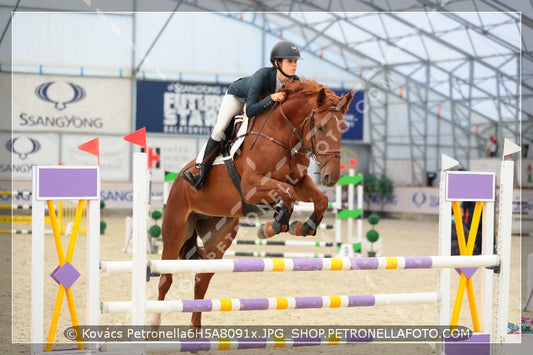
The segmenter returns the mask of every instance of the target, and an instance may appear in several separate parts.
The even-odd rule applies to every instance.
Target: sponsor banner
[[[131,162],[130,153],[130,144],[124,141],[123,136],[101,136],[99,139],[100,165],[100,176],[103,181],[128,181],[130,178],[130,166]],[[97,137],[86,135],[73,135],[63,134],[62,141],[61,162],[66,165],[98,165],[98,158],[94,155],[90,154],[79,149],[78,146]]]
[[[371,211],[398,212],[403,213],[430,214],[439,215],[439,187],[394,187],[392,196],[382,204],[380,200],[375,196],[364,196],[366,210]]]
[[[179,172],[187,163],[196,158],[199,145],[204,143],[205,139],[177,137],[153,137],[147,136],[147,152],[149,161],[152,161],[151,174],[152,181],[160,182],[164,181],[165,172]]]
[[[126,182],[101,182],[101,200],[105,202],[105,209],[133,209],[133,187],[132,183]],[[152,210],[163,209],[163,183],[150,183],[151,205]]]
[[[342,137],[343,140],[363,140],[364,106],[364,91],[356,91],[347,111],[344,117],[345,122],[347,127]],[[341,96],[347,93],[347,91],[332,90],[339,96]]]
[[[19,74],[13,74],[13,130],[41,130],[64,132],[93,133],[128,133],[130,129],[131,115],[131,81],[126,79],[94,78]]]
[[[209,135],[215,123],[221,101],[229,85],[219,84],[154,81],[137,81],[137,117],[136,121],[137,129],[146,127],[147,132],[194,135]]]
[[[23,133],[14,131],[13,135],[9,134],[0,134],[0,149],[6,149],[12,161],[4,161],[0,162],[0,171],[2,175],[7,174],[12,174],[13,179],[31,179],[32,165],[58,165],[60,155],[59,148],[59,135],[52,133],[45,133],[33,134],[30,132]]]
[[[209,135],[215,123],[222,98],[228,88],[228,84],[218,84],[183,82],[153,81],[137,81],[137,90],[136,129],[146,127],[147,132],[192,135]],[[345,118],[347,125],[347,130],[343,136],[344,139],[363,140],[364,92],[356,92]],[[339,95],[344,95],[345,91],[334,91]]]

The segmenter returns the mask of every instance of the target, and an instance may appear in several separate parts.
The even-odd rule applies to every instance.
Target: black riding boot
[[[188,183],[197,191],[199,191],[205,182],[210,169],[211,169],[213,163],[217,156],[217,151],[220,145],[220,142],[216,141],[211,138],[209,138],[208,142],[207,142],[202,162],[199,167],[201,173],[195,174],[191,173],[189,170],[185,170],[182,174],[182,178]]]

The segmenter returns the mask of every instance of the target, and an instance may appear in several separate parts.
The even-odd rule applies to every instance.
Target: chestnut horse
[[[259,238],[269,238],[280,232],[289,232],[297,236],[316,235],[316,228],[328,207],[328,197],[318,189],[307,172],[311,157],[316,160],[320,168],[320,182],[327,186],[334,186],[340,178],[340,151],[341,137],[346,128],[343,117],[353,97],[353,91],[341,97],[314,81],[296,81],[287,83],[283,90],[288,94],[286,100],[250,120],[239,154],[234,157],[234,165],[241,177],[240,194],[236,189],[224,164],[213,166],[205,183],[200,191],[196,191],[179,177],[174,181],[166,205],[162,226],[163,246],[162,259],[221,259],[235,237],[239,224],[239,217],[243,217],[248,205],[260,204],[270,209],[281,202],[274,219],[263,225],[258,232]],[[314,211],[306,222],[298,221],[288,225],[295,201],[314,202]],[[198,273],[195,278],[194,299],[203,299],[214,273]],[[158,300],[163,300],[172,283],[172,274],[161,274]],[[196,327],[201,327],[201,312],[192,313],[191,324]],[[161,315],[157,313],[152,321],[154,325],[160,324]],[[197,237],[201,238],[203,247],[197,246]]]

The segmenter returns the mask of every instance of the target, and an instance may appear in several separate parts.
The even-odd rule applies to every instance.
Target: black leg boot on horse
[[[184,180],[188,183],[197,191],[201,189],[207,178],[207,176],[218,154],[221,142],[216,141],[210,137],[206,145],[204,156],[202,161],[199,165],[195,165],[200,169],[200,172],[196,174],[191,173],[189,169],[184,170],[181,176]]]

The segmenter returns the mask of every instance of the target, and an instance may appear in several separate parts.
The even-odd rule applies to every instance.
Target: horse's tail
[[[180,251],[179,255],[179,259],[185,260],[186,259],[203,259],[204,251],[202,247],[198,246],[197,241],[197,233],[195,230],[192,235],[183,245]]]

